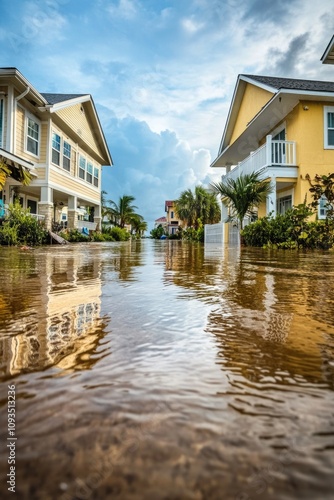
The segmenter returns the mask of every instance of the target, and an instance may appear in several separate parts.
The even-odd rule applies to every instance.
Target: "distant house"
[[[112,159],[103,132],[92,97],[88,94],[61,94],[39,93],[16,68],[0,68],[0,161],[12,167],[27,169],[32,175],[33,179],[29,186],[24,186],[9,176],[3,189],[0,193],[0,199],[5,207],[17,197],[24,208],[30,208],[31,213],[44,220],[47,228],[51,228],[53,222],[61,222],[63,207],[67,207],[67,228],[79,227],[80,207],[88,207],[92,221],[92,228],[100,228],[101,218],[101,186],[102,166],[112,166]]]
[[[307,195],[310,202],[309,184],[305,176],[333,172],[334,160],[334,82],[272,77],[240,74],[238,78],[217,157],[211,167],[225,167],[226,171],[223,181],[229,178],[236,178],[241,174],[262,171],[262,177],[272,183],[273,191],[266,203],[259,207],[258,217],[268,214],[283,213],[294,205],[304,202]],[[319,208],[319,218],[325,217],[324,207],[321,201]],[[228,215],[225,211],[222,221],[226,220]],[[225,242],[228,237],[225,226]]]
[[[168,234],[176,234],[176,233],[181,226],[182,225],[182,221],[178,218],[175,208],[175,202],[170,200],[166,201],[165,202],[165,208],[167,224],[167,228]]]
[[[167,228],[167,218],[164,216],[155,220],[154,224],[154,228],[161,226],[165,229]]]

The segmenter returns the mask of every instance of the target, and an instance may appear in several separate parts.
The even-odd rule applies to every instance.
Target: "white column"
[[[266,166],[270,166],[272,163],[272,137],[271,135],[267,135],[266,138]]]
[[[271,184],[272,190],[267,199],[266,215],[270,215],[268,214],[271,213],[274,218],[276,215],[276,203],[277,199],[276,186],[276,177],[272,177],[270,184]]]

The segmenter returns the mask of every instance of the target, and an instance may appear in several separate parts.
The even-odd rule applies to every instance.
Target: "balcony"
[[[229,179],[237,179],[242,174],[249,174],[263,170],[263,179],[274,177],[296,178],[298,174],[298,169],[296,161],[296,144],[294,141],[272,140],[272,135],[267,135],[265,144],[252,153],[231,170],[227,170],[226,175],[221,176],[223,181]]]

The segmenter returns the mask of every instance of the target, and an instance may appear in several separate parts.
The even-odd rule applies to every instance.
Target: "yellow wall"
[[[273,94],[263,89],[257,87],[251,84],[247,83],[242,101],[239,110],[238,114],[231,138],[230,143],[231,144],[237,139],[246,128],[248,124],[261,109],[271,98]]]

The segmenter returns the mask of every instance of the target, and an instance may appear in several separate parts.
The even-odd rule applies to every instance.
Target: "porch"
[[[230,179],[236,180],[242,174],[249,174],[263,171],[262,178],[265,179],[274,177],[297,178],[298,174],[298,169],[296,159],[296,145],[295,141],[273,140],[271,135],[267,135],[265,144],[264,144],[240,162],[234,167],[226,165],[226,174],[221,177],[223,181]]]

